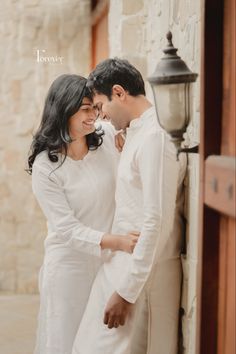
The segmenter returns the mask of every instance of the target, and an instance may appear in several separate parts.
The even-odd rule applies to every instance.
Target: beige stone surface
[[[0,350],[1,354],[32,354],[34,349],[37,323],[37,317],[39,304],[38,295],[6,295],[0,294],[0,319],[1,317],[0,326]]]
[[[122,11],[124,15],[132,15],[138,12],[143,8],[144,0],[140,0],[132,1],[123,0],[122,2],[123,6],[123,11]]]
[[[39,123],[47,91],[52,81],[61,74],[72,73],[87,75],[90,67],[90,44],[91,33],[90,22],[90,0],[55,1],[37,0],[26,0],[18,1],[10,0],[0,2],[0,44],[2,49],[0,53],[1,78],[0,87],[0,127],[0,258],[0,291],[12,291],[16,293],[37,293],[37,277],[43,254],[43,242],[46,235],[46,227],[44,218],[31,191],[31,178],[25,171],[27,157],[32,137]],[[53,62],[43,61],[38,61],[39,57],[50,57],[55,59]],[[55,60],[58,58],[62,58],[61,62]]]

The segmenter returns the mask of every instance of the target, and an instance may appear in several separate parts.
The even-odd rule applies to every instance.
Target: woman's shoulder
[[[101,129],[104,131],[104,135],[105,135],[113,137],[117,134],[115,133],[117,133],[115,129],[111,123],[107,121],[101,121],[99,122],[98,123],[98,127],[100,124]]]
[[[58,166],[58,162],[53,162],[49,159],[48,154],[49,153],[45,150],[44,150],[37,155],[33,164],[33,171],[37,169],[38,170],[44,170],[45,172],[49,172],[49,173],[53,170]]]
[[[49,159],[47,151],[42,151],[37,155],[33,164],[32,171],[32,182],[33,186],[37,185],[39,182],[44,184],[48,184],[49,179],[51,181],[49,182],[54,182],[60,186],[64,185],[63,184],[63,174],[57,172],[59,171],[58,167],[61,163],[60,158],[60,154],[57,162],[53,162]]]

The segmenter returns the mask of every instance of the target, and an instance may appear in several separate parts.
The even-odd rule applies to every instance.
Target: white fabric
[[[108,300],[114,291],[114,289],[108,278],[107,278],[102,265],[98,273],[94,282],[86,310],[77,334],[72,353],[75,354],[115,354],[119,353],[126,354],[130,353],[129,348],[132,326],[132,315],[128,318],[125,326],[117,328],[109,329],[103,324],[104,310]]]
[[[96,151],[89,151],[83,160],[75,161],[68,157],[61,166],[62,154],[56,164],[49,160],[46,152],[39,153],[33,165],[32,184],[33,191],[47,219],[48,232],[45,242],[45,256],[39,279],[40,299],[39,321],[35,354],[71,354],[73,341],[86,305],[94,278],[101,263],[102,252],[100,246],[101,239],[104,234],[110,231],[114,214],[114,193],[117,167],[119,156],[114,144],[114,128],[108,123],[103,123],[105,134],[103,143]]]
[[[183,199],[182,184],[185,173],[186,165],[185,156],[181,156],[180,161],[176,162],[176,151],[165,132],[158,126],[153,106],[140,117],[132,121],[127,131],[126,141],[119,164],[116,194],[116,209],[112,231],[116,233],[126,233],[132,230],[140,230],[141,232],[138,242],[132,255],[117,251],[103,266],[99,275],[100,283],[107,283],[108,288],[117,292],[129,302],[135,303],[139,297],[141,312],[147,313],[145,327],[152,320],[152,325],[148,327],[147,339],[142,331],[136,330],[144,348],[143,354],[176,354],[177,348],[177,331],[181,273],[180,269],[181,229],[181,213]],[[95,281],[88,305],[75,341],[73,354],[131,354],[131,329],[134,324],[133,320],[123,327],[129,336],[119,335],[119,346],[110,334],[110,340],[105,340],[106,332],[99,317],[88,309],[97,301],[93,294],[102,299],[102,289],[97,288],[99,281]],[[90,323],[96,321],[90,333],[91,341],[84,346],[84,323]],[[99,345],[102,349],[93,350],[99,342],[104,343]],[[103,308],[108,298],[99,303]],[[165,327],[165,337],[162,331],[158,330]],[[164,279],[169,279],[166,284]],[[121,333],[119,328],[116,333]],[[170,291],[170,296],[166,293]],[[132,354],[137,354],[135,350]],[[146,303],[142,299],[146,299]]]
[[[110,297],[113,293],[114,289],[104,270],[104,265],[102,265],[95,279],[84,315],[78,330],[74,344],[72,354],[170,354],[177,353],[177,338],[178,316],[178,310],[180,299],[181,271],[181,265],[178,259],[173,259],[163,263],[155,268],[154,281],[150,282],[146,289],[142,291],[134,308],[134,310],[127,319],[125,325],[117,328],[109,329],[103,323],[104,311],[107,303]]]

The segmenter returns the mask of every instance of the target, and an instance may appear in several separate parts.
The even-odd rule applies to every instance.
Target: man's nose
[[[94,119],[96,119],[96,113],[94,109],[93,108],[90,112],[89,118]]]
[[[99,115],[99,118],[103,120],[109,120],[109,118],[105,112],[101,111]]]
[[[100,116],[102,120],[106,120],[107,118],[106,114],[103,112],[102,111]]]

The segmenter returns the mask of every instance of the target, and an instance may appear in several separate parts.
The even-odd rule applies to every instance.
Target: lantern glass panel
[[[189,83],[182,83],[179,84],[153,85],[153,88],[158,117],[160,125],[168,132],[171,132],[185,128],[188,118],[189,114],[188,109],[189,109],[188,98],[189,93],[188,91],[189,87]]]

